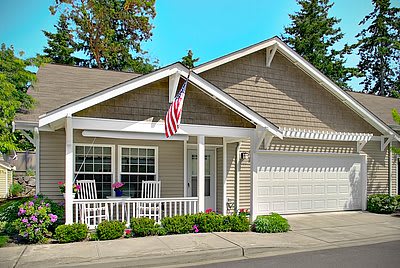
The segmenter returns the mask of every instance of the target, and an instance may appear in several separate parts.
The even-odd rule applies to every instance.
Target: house
[[[108,203],[113,218],[136,216],[143,201],[140,197],[140,181],[160,180],[162,184],[160,199],[145,200],[148,206],[162,205],[162,216],[197,212],[210,208],[225,214],[241,208],[250,209],[252,217],[273,212],[288,214],[295,213],[352,210],[365,209],[367,194],[397,192],[396,162],[388,148],[399,141],[399,135],[376,115],[336,85],[276,37],[267,40],[203,64],[195,68],[190,76],[184,104],[181,126],[177,134],[166,140],[164,133],[164,116],[189,70],[178,62],[145,75],[48,64],[39,69],[36,90],[30,93],[38,100],[36,109],[27,114],[18,115],[15,128],[33,130],[39,156],[36,172],[39,176],[37,190],[54,199],[63,199],[57,188],[57,181],[65,179],[67,192],[75,179],[95,179],[99,200],[79,200],[66,196],[66,223],[78,221],[79,204]],[[125,194],[132,198],[121,201],[115,198],[110,184],[117,181],[125,182]]]
[[[10,194],[9,189],[11,186],[13,182],[13,178],[12,174],[16,167],[12,167],[10,164],[3,160],[0,160],[0,199],[7,198]]]

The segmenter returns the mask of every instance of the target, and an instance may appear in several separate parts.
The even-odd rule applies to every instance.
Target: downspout
[[[242,142],[238,142],[236,148],[236,154],[235,173],[235,211],[238,211],[240,207],[240,203],[239,205],[240,199],[240,160],[240,148],[242,144]]]
[[[391,150],[392,146],[392,142],[390,142],[388,150],[389,155],[389,159],[388,168],[389,168],[388,175],[389,173],[388,178],[388,182],[389,184],[388,189],[390,197],[392,194],[392,152]]]

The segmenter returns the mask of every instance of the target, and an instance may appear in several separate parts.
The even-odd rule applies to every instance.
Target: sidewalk
[[[377,243],[396,240],[400,240],[400,217],[396,217],[359,212],[330,213],[295,215],[287,216],[293,231],[278,234],[236,233],[218,233],[175,235],[168,236],[125,239],[106,241],[87,242],[63,244],[17,246],[4,248],[0,248],[0,267],[75,267],[79,266],[90,267],[138,267],[145,266],[152,267],[185,265],[233,259],[278,255],[297,252]]]

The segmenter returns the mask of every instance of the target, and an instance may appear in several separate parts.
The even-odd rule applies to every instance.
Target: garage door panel
[[[257,179],[257,191],[256,201],[259,214],[267,214],[271,212],[286,213],[318,212],[323,211],[332,211],[361,209],[362,200],[361,196],[362,190],[362,182],[360,174],[362,157],[353,155],[345,156],[302,155],[292,154],[288,155],[282,154],[261,154],[256,157]]]

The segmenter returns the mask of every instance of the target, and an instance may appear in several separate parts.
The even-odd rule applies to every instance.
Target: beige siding
[[[183,189],[184,185],[183,180],[183,150],[184,146],[182,141],[163,141],[141,140],[133,140],[113,139],[97,138],[94,144],[101,144],[114,145],[115,147],[114,159],[116,159],[114,171],[114,178],[118,178],[118,168],[119,164],[118,147],[120,145],[126,145],[131,146],[135,145],[142,146],[154,146],[158,147],[158,175],[161,182],[161,193],[162,197],[183,197]],[[83,143],[92,144],[94,138],[89,138],[81,136],[81,131],[74,131],[74,143]]]
[[[76,114],[78,116],[115,119],[130,120],[150,120],[154,122],[164,120],[165,114],[169,107],[168,96],[168,79],[165,79],[160,82],[156,82],[151,84],[131,91],[122,95],[81,111]],[[224,126],[247,127],[254,127],[253,125],[212,98],[198,89],[190,85],[187,89],[186,93],[181,122],[185,124],[196,124]]]
[[[208,145],[223,145],[223,139],[218,137],[205,137],[205,144]],[[188,140],[188,144],[196,144],[197,146],[197,137],[193,136],[190,136]]]
[[[242,159],[244,160],[240,160],[239,181],[239,209],[250,209],[251,191],[251,162],[250,164],[251,159]],[[249,152],[250,154],[250,141],[244,141],[246,142],[242,142],[240,148],[239,147],[240,152]]]
[[[362,132],[379,134],[375,129],[359,116],[282,55],[277,51],[270,68],[265,67],[266,51],[262,50],[209,70],[200,75],[205,78],[272,122],[280,127],[285,127],[331,131]]]
[[[236,157],[236,143],[232,143],[234,144],[227,144],[227,198],[231,199],[234,203],[235,199],[235,169],[236,165],[235,161]]]
[[[40,188],[40,192],[45,195],[54,200],[63,200],[63,196],[59,191],[57,183],[59,181],[63,181],[65,174],[65,134],[64,129],[54,132],[40,132],[40,172],[39,176]]]
[[[216,151],[217,165],[216,170],[217,168],[216,187],[216,210],[218,213],[222,213],[223,207],[223,148],[217,148]]]
[[[7,196],[7,179],[8,175],[7,174],[9,173],[8,170],[0,166],[0,198],[6,198]]]

